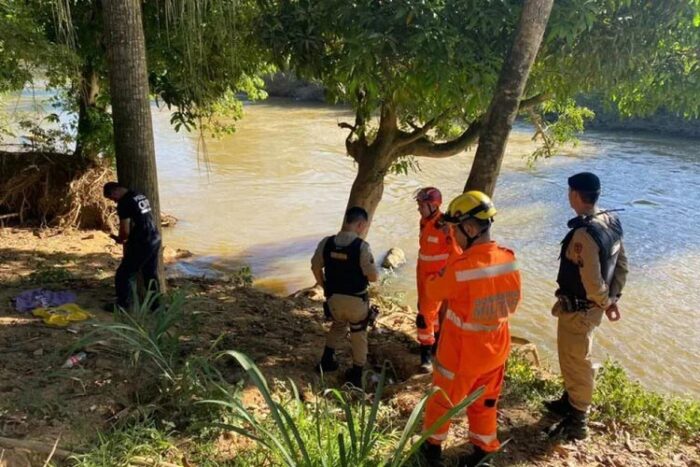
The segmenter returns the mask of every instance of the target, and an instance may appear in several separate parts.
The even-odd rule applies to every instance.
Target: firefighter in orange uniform
[[[433,395],[428,403],[424,421],[424,429],[428,430],[452,407],[482,385],[486,390],[467,410],[469,425],[469,440],[474,446],[473,452],[460,460],[459,466],[476,466],[500,447],[497,435],[497,405],[504,377],[505,364],[510,350],[509,316],[514,313],[521,299],[521,281],[514,253],[491,240],[490,230],[496,210],[489,197],[478,191],[470,191],[455,198],[450,204],[443,220],[454,225],[455,240],[463,250],[462,254],[451,257],[442,272],[429,277],[426,284],[427,295],[434,301],[447,301],[447,311],[442,324],[440,339],[434,363],[433,385],[443,390]],[[430,466],[441,465],[441,443],[447,438],[450,422],[439,427],[423,446],[422,451]]]
[[[429,299],[425,291],[425,283],[430,275],[438,273],[446,264],[451,252],[456,251],[455,244],[450,235],[450,230],[445,228],[440,210],[442,202],[442,196],[439,190],[433,187],[427,187],[419,190],[415,197],[421,217],[420,221],[419,252],[416,271],[418,302],[418,313],[416,319],[417,337],[420,344],[421,368],[426,372],[432,372],[432,355],[436,349],[436,342],[439,336],[439,314],[442,302]]]

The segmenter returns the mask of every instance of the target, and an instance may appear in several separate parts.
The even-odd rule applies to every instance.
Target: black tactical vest
[[[361,249],[364,242],[361,238],[357,238],[349,245],[342,247],[336,245],[335,240],[335,236],[331,236],[326,242],[323,253],[324,263],[324,275],[325,285],[324,289],[326,298],[333,294],[338,294],[360,296],[366,294],[369,282],[361,268],[360,261]]]
[[[612,281],[621,245],[623,234],[621,223],[615,214],[602,212],[592,216],[577,217],[569,221],[568,225],[571,229],[562,242],[560,257],[560,266],[557,280],[559,287],[557,294],[586,301],[587,295],[581,279],[579,265],[566,257],[566,252],[576,230],[583,227],[599,247],[599,259],[602,278],[609,287]]]

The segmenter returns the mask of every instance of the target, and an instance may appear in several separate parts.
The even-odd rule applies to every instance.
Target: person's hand
[[[608,307],[605,311],[605,313],[610,322],[614,322],[619,321],[621,318],[621,314],[619,309],[616,303],[614,303]]]

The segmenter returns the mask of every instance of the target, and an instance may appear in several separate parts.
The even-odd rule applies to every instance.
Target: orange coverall
[[[435,341],[435,335],[439,330],[439,321],[438,316],[443,300],[433,300],[427,296],[425,286],[429,276],[438,273],[446,264],[451,254],[458,254],[459,249],[454,240],[435,224],[443,215],[437,210],[431,217],[420,221],[419,252],[416,271],[418,302],[417,333],[418,342],[422,345],[433,345]]]
[[[497,404],[503,381],[505,365],[510,349],[509,315],[514,313],[521,299],[521,280],[513,252],[499,246],[494,242],[473,245],[457,257],[452,257],[443,271],[430,277],[425,286],[429,297],[436,301],[447,300],[448,308],[442,324],[441,336],[434,365],[433,384],[443,390],[432,396],[428,403],[424,420],[424,429],[428,429],[447,411],[479,387],[484,385],[485,391],[480,398],[467,408],[470,442],[487,452],[496,451],[500,446],[497,436]],[[450,422],[443,424],[428,440],[431,444],[439,444],[447,438]]]

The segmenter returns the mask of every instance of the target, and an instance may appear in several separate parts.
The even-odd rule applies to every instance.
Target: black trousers
[[[141,271],[146,287],[150,290],[158,291],[159,285],[158,271],[157,269],[159,252],[161,247],[161,239],[147,244],[134,243],[127,243],[122,261],[117,270],[115,276],[115,284],[117,299],[117,305],[127,310],[135,292],[137,274]]]

